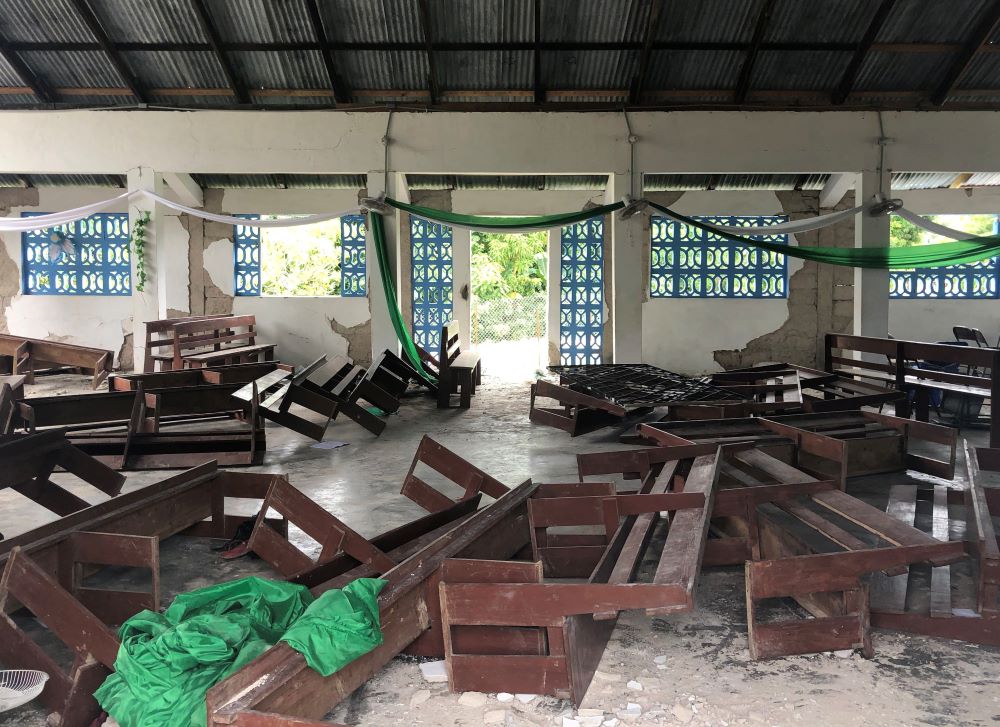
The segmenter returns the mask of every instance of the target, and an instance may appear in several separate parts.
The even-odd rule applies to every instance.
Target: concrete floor
[[[582,708],[602,711],[605,720],[620,719],[635,724],[792,725],[813,722],[831,725],[979,725],[1000,721],[1000,650],[940,640],[877,632],[875,659],[823,655],[754,662],[748,658],[741,568],[707,571],[698,587],[698,611],[665,619],[629,614],[621,619]],[[269,425],[266,465],[251,470],[286,473],[293,484],[361,533],[370,536],[418,517],[424,511],[397,493],[417,445],[425,432],[509,485],[531,478],[537,481],[575,481],[575,453],[620,448],[618,430],[610,428],[577,438],[527,421],[527,384],[501,384],[488,378],[469,410],[438,411],[428,396],[409,397],[378,439],[347,420],[337,422],[327,431],[326,442],[345,441],[347,446],[328,450],[285,429]],[[566,703],[546,698],[502,703],[493,695],[450,695],[445,685],[424,683],[415,660],[400,656],[328,717],[352,725],[422,724],[435,725],[559,725],[577,714]],[[246,559],[224,565],[204,540],[175,539],[164,547],[164,585],[168,595],[252,572],[266,573],[266,565]],[[3,531],[10,536],[50,519],[45,511],[0,491]],[[44,724],[39,711],[26,707],[0,718],[0,726]],[[75,377],[42,378],[34,393],[82,390]],[[890,484],[907,480],[907,475],[891,475],[864,482],[866,493],[887,491]],[[130,473],[128,489],[162,479],[167,473]],[[97,501],[96,492],[83,485],[75,490],[88,500]],[[641,717],[623,712],[629,702],[640,705]],[[982,431],[963,433],[981,444],[986,440]]]

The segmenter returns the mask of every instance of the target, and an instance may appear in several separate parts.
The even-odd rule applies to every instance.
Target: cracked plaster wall
[[[79,296],[24,295],[21,291],[21,232],[6,232],[0,234],[0,332],[60,341],[110,350],[116,354],[116,365],[131,366],[132,303],[129,296]],[[22,212],[55,212],[106,199],[118,192],[108,188],[43,188],[39,189],[0,189],[0,216],[20,216]],[[123,205],[106,210],[112,212],[127,212]]]
[[[818,364],[824,335],[828,331],[849,331],[853,321],[853,270],[788,258],[788,299],[649,299],[649,223],[646,219],[644,268],[646,299],[643,310],[643,360],[681,373],[694,374],[769,361],[790,361],[806,365]],[[764,215],[787,214],[792,221],[819,214],[818,192],[747,191],[743,192],[693,192],[648,195],[656,201],[689,215],[728,214]],[[853,226],[850,222],[795,236],[799,245],[854,245]],[[849,194],[836,209],[854,205]]]
[[[371,361],[371,318],[368,298],[316,297],[234,297],[233,262],[233,227],[228,225],[192,218],[185,222],[192,239],[189,254],[191,315],[231,313],[256,316],[260,340],[278,344],[277,355],[281,360],[296,364],[307,364],[324,353],[330,358],[339,354],[348,355],[361,365]],[[248,213],[307,214],[349,207],[357,201],[357,191],[340,190],[205,190],[205,208],[211,211],[232,214]]]

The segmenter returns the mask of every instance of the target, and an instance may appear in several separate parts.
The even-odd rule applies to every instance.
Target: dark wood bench
[[[836,334],[827,334],[825,338],[825,369],[858,379],[887,382],[902,391],[913,392],[916,418],[928,422],[931,392],[936,389],[958,395],[993,401],[1000,396],[1000,349],[985,348]],[[917,367],[919,361],[931,361],[946,364],[956,364],[978,374],[962,374]],[[1000,414],[995,406],[990,409],[990,447],[1000,447]],[[912,408],[907,397],[896,402],[896,415],[909,418]],[[853,353],[861,353],[862,357],[854,358]]]
[[[262,360],[273,361],[276,344],[261,344],[256,341],[256,326],[255,315],[233,316],[220,319],[211,318],[178,323],[173,326],[174,335],[172,369],[179,369],[243,363]]]
[[[441,353],[439,360],[438,408],[450,408],[450,398],[453,393],[460,394],[460,406],[468,409],[471,405],[471,396],[475,394],[475,387],[481,384],[481,362],[478,353],[461,351],[459,340],[459,326],[457,322],[452,321],[442,326],[441,343]]]
[[[111,351],[75,345],[61,342],[36,339],[10,334],[0,334],[0,365],[2,371],[15,375],[25,375],[25,383],[32,384],[36,372],[47,371],[57,372],[64,369],[73,369],[93,376],[92,387],[96,390],[112,371],[114,356]]]
[[[148,321],[144,322],[145,330],[145,339],[143,372],[148,373],[173,370],[174,366],[173,346],[174,342],[174,327],[180,323],[228,318],[233,318],[232,314],[221,314],[219,315],[191,316]]]

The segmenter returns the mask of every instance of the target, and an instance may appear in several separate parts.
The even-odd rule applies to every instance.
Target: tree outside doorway
[[[544,369],[547,364],[546,308],[547,302],[548,231],[525,233],[502,233],[474,232],[472,236],[472,296],[470,336],[472,344],[482,355],[486,373],[508,381],[520,381],[533,378],[539,369]]]

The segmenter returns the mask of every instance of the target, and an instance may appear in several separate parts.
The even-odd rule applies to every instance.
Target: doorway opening
[[[470,337],[473,348],[479,351],[484,361],[486,373],[503,381],[523,381],[534,379],[548,364],[547,344],[548,232],[505,233],[476,231],[472,233],[471,276],[471,314]]]

